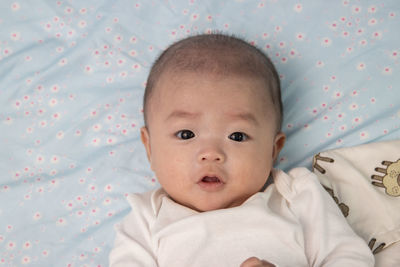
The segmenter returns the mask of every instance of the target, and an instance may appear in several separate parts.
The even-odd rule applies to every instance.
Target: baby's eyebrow
[[[169,120],[176,118],[180,118],[193,119],[199,116],[199,114],[186,111],[182,110],[175,110],[169,114],[166,120],[168,121]]]
[[[228,116],[232,117],[234,119],[241,120],[252,123],[253,124],[257,125],[259,124],[257,119],[256,118],[252,113],[246,112],[238,112],[240,113],[236,113],[228,114]]]

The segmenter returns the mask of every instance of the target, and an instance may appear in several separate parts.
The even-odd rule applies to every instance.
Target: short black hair
[[[223,75],[234,74],[245,75],[263,79],[266,83],[266,87],[276,108],[277,131],[281,130],[283,115],[283,110],[281,98],[280,80],[277,72],[273,64],[266,54],[253,45],[236,36],[217,33],[211,33],[192,36],[178,41],[167,48],[156,60],[152,66],[147,81],[143,101],[144,121],[147,126],[148,103],[153,91],[161,77],[165,73],[178,73],[183,71],[203,73],[205,72]]]

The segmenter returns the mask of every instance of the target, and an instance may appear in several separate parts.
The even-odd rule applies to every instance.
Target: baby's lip
[[[225,184],[225,182],[223,178],[222,179],[220,175],[217,175],[213,173],[209,173],[202,176],[198,179],[197,184],[203,191],[210,192],[217,192],[223,189]]]
[[[225,183],[225,181],[220,175],[213,173],[207,173],[203,175],[198,179],[197,183],[203,182],[208,183]]]

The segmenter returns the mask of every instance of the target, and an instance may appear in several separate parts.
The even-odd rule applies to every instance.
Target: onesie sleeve
[[[287,199],[289,207],[297,218],[303,229],[305,252],[307,258],[310,266],[317,267],[341,267],[345,266],[374,267],[374,257],[367,245],[360,237],[356,235],[347,222],[334,201],[319,183],[315,175],[305,168],[295,168],[287,174],[278,170],[274,170],[274,175],[279,177],[276,181],[276,186],[282,189],[283,195]]]
[[[144,267],[158,267],[157,262],[153,247],[151,235],[151,226],[155,217],[153,206],[151,202],[152,192],[140,195],[136,194],[128,196],[128,201],[132,208],[131,212],[125,217],[121,223],[115,226],[116,234],[114,247],[109,256],[109,267]]]

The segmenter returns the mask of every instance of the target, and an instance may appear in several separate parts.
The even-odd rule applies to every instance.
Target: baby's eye
[[[232,140],[235,141],[240,142],[244,141],[248,139],[248,137],[245,133],[239,132],[235,132],[233,133],[228,137]]]
[[[179,138],[185,140],[192,138],[195,136],[193,132],[189,130],[180,130],[182,131],[178,131],[175,135]]]

